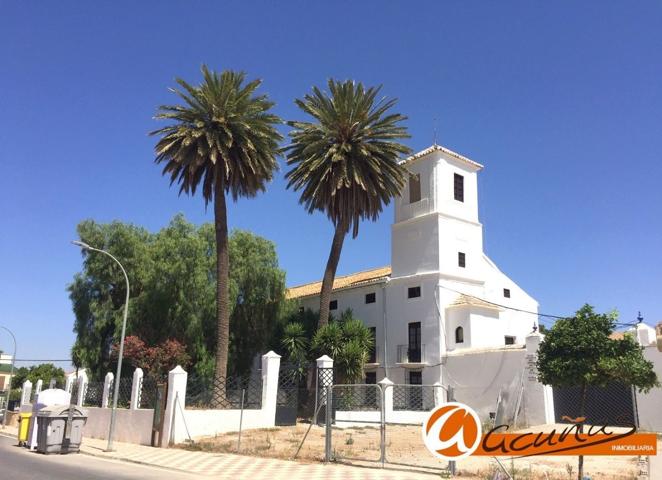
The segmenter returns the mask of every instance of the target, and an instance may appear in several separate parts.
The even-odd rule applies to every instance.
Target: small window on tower
[[[511,296],[511,294],[510,289],[504,288],[503,291],[503,296],[506,298],[510,298]]]
[[[463,203],[464,199],[464,177],[456,173],[454,175],[454,199]]]
[[[365,303],[367,304],[371,304],[376,302],[376,294],[373,292],[365,295]]]
[[[516,337],[514,336],[505,336],[505,345],[514,345]]]
[[[462,343],[464,342],[463,327],[460,326],[456,328],[455,333],[455,342],[458,343]]]
[[[338,304],[337,300],[331,300],[329,304],[329,309],[332,310],[337,310],[338,306]]]
[[[462,268],[465,268],[466,266],[466,256],[464,252],[458,252],[458,266]]]
[[[417,202],[421,200],[421,187],[420,174],[410,174],[409,179],[409,202],[413,203]]]
[[[408,299],[420,297],[421,295],[421,289],[420,285],[415,287],[409,287],[408,290]]]

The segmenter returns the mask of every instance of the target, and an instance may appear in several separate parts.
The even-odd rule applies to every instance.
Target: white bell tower
[[[410,173],[407,185],[395,203],[395,218],[392,227],[392,252],[391,257],[392,277],[398,277],[437,272],[447,277],[465,281],[481,281],[483,261],[482,225],[478,221],[477,174],[483,167],[478,163],[438,145],[434,145],[402,161]]]

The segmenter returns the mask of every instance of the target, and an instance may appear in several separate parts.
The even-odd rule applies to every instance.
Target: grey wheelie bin
[[[87,412],[76,406],[64,405],[53,405],[42,409],[37,413],[38,421],[37,444],[37,451],[44,454],[57,453],[70,453],[79,451],[82,438],[83,428],[87,419]],[[65,438],[65,431],[69,416],[69,408],[73,409],[72,421],[69,436],[69,442]]]

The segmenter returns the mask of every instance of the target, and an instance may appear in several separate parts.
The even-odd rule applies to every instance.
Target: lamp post
[[[78,246],[85,250],[105,254],[118,264],[125,278],[126,284],[126,296],[121,334],[119,350],[119,354],[114,387],[113,392],[113,402],[111,412],[111,417],[108,438],[108,442],[106,451],[113,451],[113,438],[116,420],[116,414],[123,356],[123,347],[128,313],[130,286],[128,276],[123,266],[113,255],[106,251],[94,248],[81,241],[72,241],[73,244]]]
[[[14,348],[10,373],[9,384],[7,390],[5,405],[5,409],[3,415],[3,423],[2,421],[3,428],[6,426],[8,409],[9,405],[9,399],[11,391],[11,383],[13,378],[14,368],[16,356],[16,339],[12,331],[5,327],[0,324],[0,328],[5,330],[11,335],[14,344]]]

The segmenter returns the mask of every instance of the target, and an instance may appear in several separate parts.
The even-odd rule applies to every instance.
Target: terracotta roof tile
[[[477,298],[462,294],[460,294],[454,302],[449,305],[449,307],[462,306],[474,306],[494,309],[498,310],[502,310],[502,308],[495,304]]]
[[[333,287],[333,291],[342,289],[358,287],[379,281],[391,276],[391,266],[384,266],[386,267],[377,268],[343,276],[337,276],[334,281]],[[287,298],[298,298],[316,295],[320,295],[322,282],[318,281],[289,288],[286,295]]]

